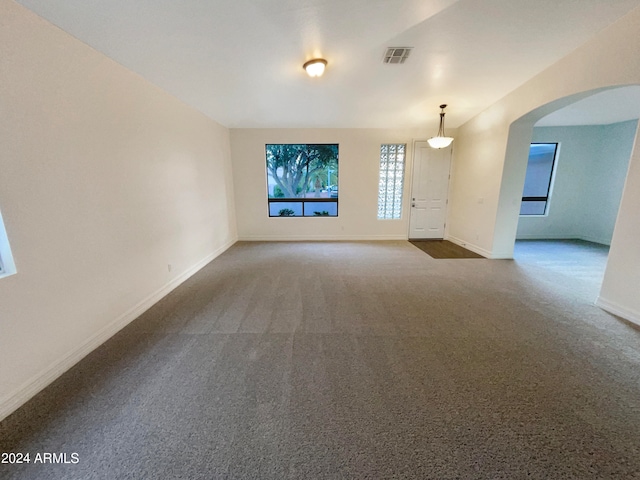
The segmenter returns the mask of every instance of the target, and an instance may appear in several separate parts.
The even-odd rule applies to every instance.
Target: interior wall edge
[[[231,239],[182,273],[175,277],[159,289],[149,295],[133,307],[112,321],[77,348],[28,380],[17,389],[0,399],[0,421],[7,417],[70,369],[85,357],[146,311],[209,263],[236,243],[237,239]]]

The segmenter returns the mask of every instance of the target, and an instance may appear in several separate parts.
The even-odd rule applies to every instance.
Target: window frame
[[[267,191],[267,213],[269,218],[335,218],[339,216],[339,143],[316,143],[309,142],[305,143],[265,143],[265,159],[267,163],[266,169]],[[336,184],[331,186],[333,190],[329,190],[330,185],[325,185],[327,197],[274,197],[270,196],[270,185],[269,178],[272,177],[268,165],[268,158],[269,147],[275,145],[333,146],[336,146],[335,159],[335,170],[331,167],[326,167],[330,175],[334,175],[336,179]],[[299,206],[301,213],[300,215],[282,215],[272,214],[271,205],[276,203],[300,204]],[[325,215],[316,213],[312,214],[305,214],[311,206],[306,204],[315,204],[313,203],[335,204],[335,215]],[[330,177],[326,183],[330,183]]]
[[[560,142],[530,142],[530,150],[532,145],[553,145],[555,146],[549,179],[546,191],[546,196],[521,196],[521,202],[519,216],[524,217],[543,217],[548,216],[552,189],[555,177],[558,157],[560,146]],[[536,213],[532,214],[522,213],[522,204],[525,202],[545,202],[543,213]],[[527,167],[528,169],[530,155],[530,153],[527,158]],[[525,172],[525,183],[526,181],[526,170]]]

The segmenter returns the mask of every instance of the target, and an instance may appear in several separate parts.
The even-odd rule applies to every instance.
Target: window
[[[13,259],[11,252],[2,217],[0,212],[0,277],[11,275],[16,273],[15,265]]]
[[[555,166],[555,162],[558,145],[557,143],[532,143],[530,148],[520,213],[520,215],[545,215],[548,210],[549,199],[552,180]]]
[[[266,144],[266,161],[269,217],[338,217],[338,144]]]
[[[378,219],[400,219],[402,214],[403,184],[406,144],[382,144],[380,151],[379,186],[378,197]]]

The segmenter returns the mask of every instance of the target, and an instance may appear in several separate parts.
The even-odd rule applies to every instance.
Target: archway
[[[534,125],[543,118],[568,106],[608,92],[615,92],[618,97],[624,98],[625,92],[629,92],[629,99],[640,90],[639,85],[624,85],[607,87],[580,93],[552,101],[524,115],[510,125],[500,192],[494,240],[494,250],[508,253],[512,258],[516,238],[522,192],[524,183],[529,147],[532,140]],[[623,203],[618,204],[620,210],[616,218],[610,254],[606,266],[604,278],[596,304],[609,311],[634,322],[640,318],[635,310],[630,310],[617,298],[631,299],[635,298],[634,288],[628,285],[637,283],[627,267],[637,263],[636,252],[628,246],[637,236],[638,222],[634,220],[634,202],[628,193],[637,191],[637,175],[630,173],[637,169],[639,151],[636,147],[638,129],[636,124],[631,140],[629,167],[625,174]],[[611,120],[610,112],[603,111],[604,123]],[[623,212],[624,196],[626,196],[626,206]],[[640,108],[636,106],[638,115],[636,119],[640,116]]]
[[[640,86],[635,85],[607,87],[579,93],[558,99],[541,106],[522,116],[510,125],[501,184],[493,246],[493,251],[502,252],[503,257],[512,257],[517,231],[522,193],[525,179],[527,160],[530,146],[533,136],[534,125],[544,118],[552,114],[591,97],[607,92],[617,91],[619,97],[620,92],[628,91],[630,96],[638,97]],[[616,118],[608,112],[602,123],[613,123],[609,120]]]

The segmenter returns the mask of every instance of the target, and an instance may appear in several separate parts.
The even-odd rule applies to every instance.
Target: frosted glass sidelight
[[[400,219],[402,214],[403,184],[406,144],[382,144],[380,152],[379,187],[378,190],[378,219]]]

